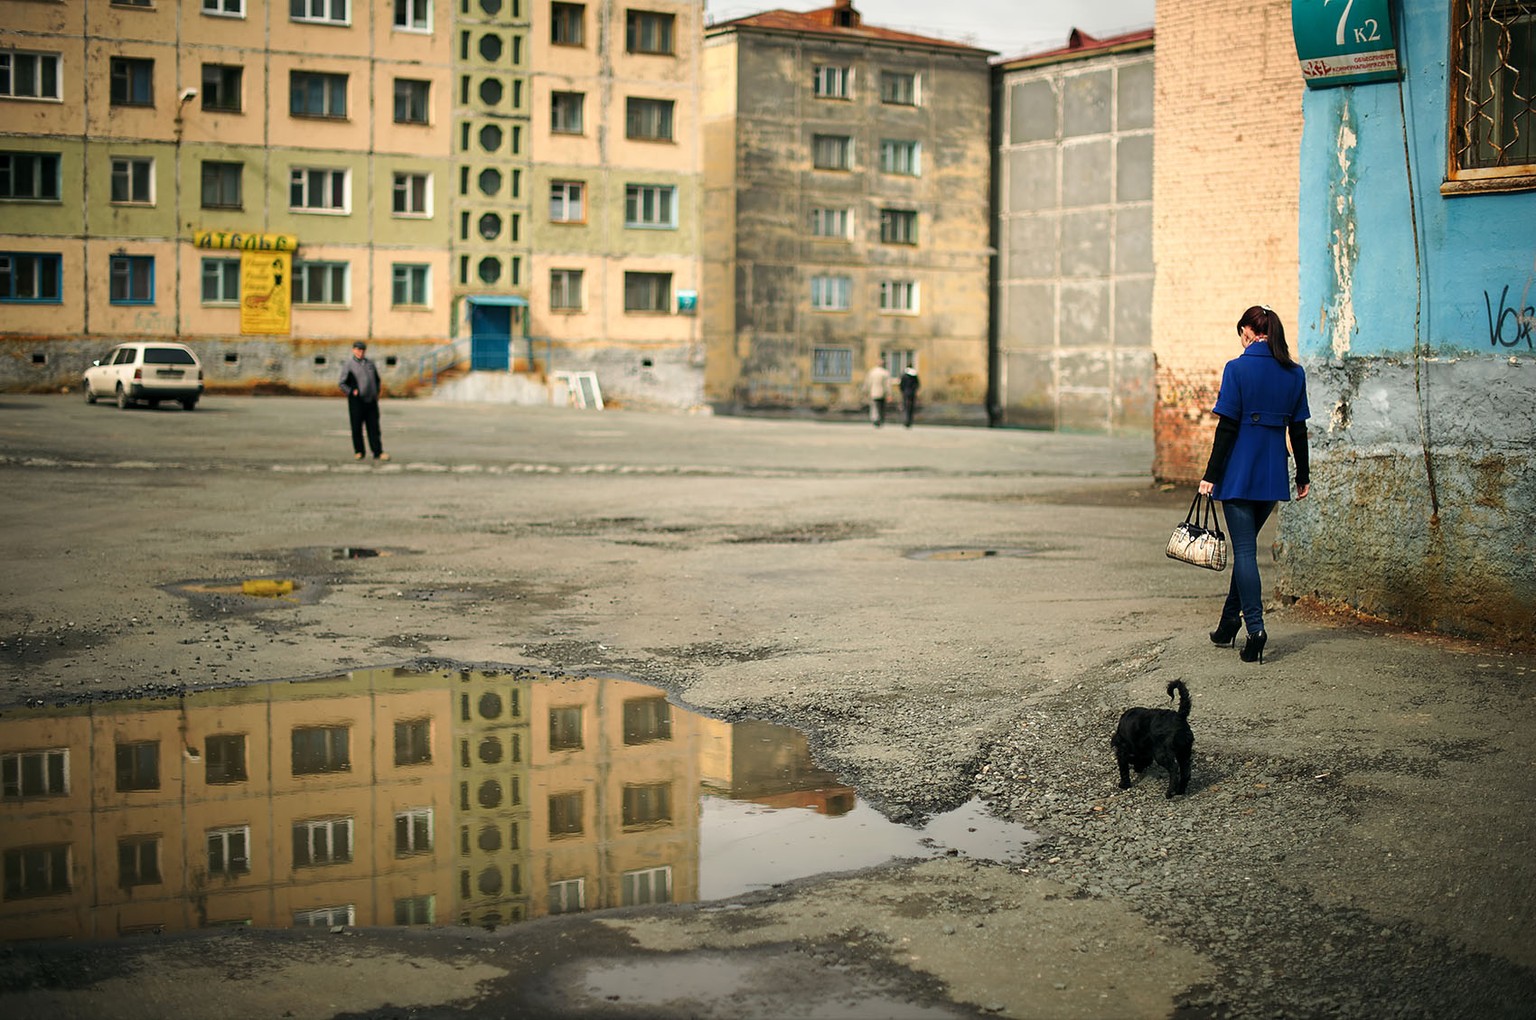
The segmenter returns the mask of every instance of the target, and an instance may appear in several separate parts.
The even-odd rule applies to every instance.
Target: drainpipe
[[[183,113],[187,104],[197,97],[198,89],[187,86],[180,91],[173,122],[174,204],[175,223],[172,238],[173,245],[174,297],[173,325],[174,339],[181,341],[182,277],[182,265],[180,248],[182,224],[182,171],[181,158],[183,127]]]

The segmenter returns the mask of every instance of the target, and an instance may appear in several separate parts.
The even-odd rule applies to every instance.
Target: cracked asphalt
[[[1532,654],[1399,630],[1312,605],[1273,604],[1265,664],[1246,664],[1206,640],[1227,578],[1167,561],[1161,547],[1190,497],[1152,484],[1148,438],[561,410],[387,400],[382,417],[390,464],[354,463],[339,400],[211,396],[194,412],[89,407],[77,396],[1,396],[0,707],[196,689],[431,661],[632,677],[709,716],[782,722],[808,733],[817,759],[895,821],[917,821],[980,796],[996,814],[1041,834],[1017,865],[945,857],[800,880],[725,901],[552,917],[496,929],[219,930],[100,942],[16,943],[0,948],[0,1009],[9,1017],[460,1017],[1476,1017],[1536,1017],[1536,771]],[[1165,800],[1160,770],[1121,792],[1107,741],[1120,710],[1159,703],[1172,678],[1190,685],[1196,746],[1190,796]],[[247,579],[299,581],[294,598],[254,600],[227,590]]]

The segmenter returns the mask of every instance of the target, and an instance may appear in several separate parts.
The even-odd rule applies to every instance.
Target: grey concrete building
[[[708,360],[705,375],[706,398],[717,411],[853,412],[862,406],[865,371],[882,362],[895,374],[912,365],[920,371],[922,419],[985,423],[988,379],[989,51],[866,25],[848,0],[808,13],[774,10],[706,28],[704,56],[705,204],[705,283],[701,306]]]
[[[994,68],[996,245],[994,304],[993,408],[996,424],[1100,432],[1151,430],[1154,395],[1150,320],[1152,299],[1153,33],[1147,30],[1102,40],[1074,31],[1063,49],[998,63]]]

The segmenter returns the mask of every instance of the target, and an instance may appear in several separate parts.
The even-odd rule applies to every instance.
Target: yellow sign
[[[242,334],[289,334],[291,330],[291,266],[292,256],[290,251],[261,251],[243,250],[241,256],[240,321]]]
[[[258,233],[245,233],[233,231],[198,230],[193,232],[193,247],[201,249],[232,249],[250,251],[283,251],[292,252],[297,246],[297,238],[293,235]]]

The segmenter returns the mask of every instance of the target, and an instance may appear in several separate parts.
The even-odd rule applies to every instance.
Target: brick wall
[[[1281,315],[1294,353],[1298,334],[1298,189],[1303,85],[1293,44],[1288,0],[1187,0],[1157,6],[1155,58],[1153,248],[1156,271],[1151,309],[1157,392],[1154,412],[1155,476],[1190,483],[1203,473],[1215,420],[1210,414],[1224,363],[1239,352],[1234,323],[1250,304],[1269,304]]]

